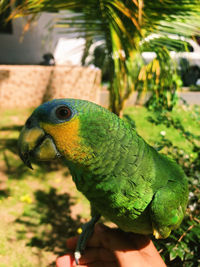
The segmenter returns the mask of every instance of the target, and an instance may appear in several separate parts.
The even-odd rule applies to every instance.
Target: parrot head
[[[81,163],[86,162],[94,157],[94,147],[98,147],[103,141],[103,137],[107,138],[107,130],[102,126],[106,120],[111,121],[108,118],[112,113],[101,107],[93,103],[84,100],[68,99],[56,99],[45,103],[36,108],[32,114],[27,120],[20,134],[18,144],[19,150],[19,154],[24,163],[29,167],[32,168],[31,163],[32,159],[39,161],[44,161],[53,160],[60,157],[63,157],[70,161]]]

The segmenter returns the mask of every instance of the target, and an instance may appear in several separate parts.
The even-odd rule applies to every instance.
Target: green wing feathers
[[[167,238],[172,230],[176,229],[180,224],[184,216],[188,198],[187,184],[186,180],[181,182],[174,180],[169,180],[166,186],[160,189],[155,193],[154,197],[150,206],[150,212],[152,223],[153,229],[153,233],[156,238]]]

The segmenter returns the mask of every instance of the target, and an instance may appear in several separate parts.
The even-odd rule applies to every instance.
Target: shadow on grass
[[[16,179],[21,179],[25,177],[29,174],[30,174],[30,170],[25,166],[21,160],[18,155],[18,138],[9,138],[9,135],[6,137],[6,135],[4,138],[0,138],[0,152],[2,155],[2,159],[4,163],[4,166],[2,171],[11,178]],[[5,126],[0,128],[1,132],[5,131],[9,131],[9,134],[11,133],[16,131],[20,131],[22,128],[22,126],[15,125],[11,125],[9,126]]]
[[[9,197],[10,195],[10,190],[6,189],[0,189],[0,199]]]
[[[0,150],[3,151],[8,150],[15,154],[17,154],[18,153],[17,142],[18,141],[17,138],[8,138],[10,139],[4,138],[0,138]]]
[[[8,125],[10,126],[6,126],[0,127],[0,131],[21,131],[23,127],[24,126],[16,125]]]
[[[75,203],[73,201],[67,193],[61,194],[57,193],[56,188],[50,188],[49,192],[45,192],[40,190],[36,191],[35,194],[36,203],[31,205],[30,204],[28,209],[24,211],[23,215],[16,220],[16,222],[25,226],[25,230],[21,231],[18,231],[18,239],[27,239],[27,235],[31,237],[30,241],[26,243],[28,246],[35,247],[39,249],[38,251],[45,250],[50,251],[57,255],[62,255],[67,252],[66,243],[66,239],[72,236],[77,235],[77,230],[81,225],[80,217],[78,216],[74,219],[72,219],[71,214],[71,209]],[[55,262],[50,265],[51,266],[55,266]]]

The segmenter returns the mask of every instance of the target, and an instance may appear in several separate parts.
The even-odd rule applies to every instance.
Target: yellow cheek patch
[[[55,143],[57,148],[61,154],[63,154],[66,158],[70,160],[77,161],[80,163],[87,160],[87,159],[91,158],[91,150],[87,147],[81,142],[81,138],[79,134],[79,120],[76,118],[70,121],[59,124],[54,124],[40,123],[40,125],[45,131],[48,134],[52,137]]]

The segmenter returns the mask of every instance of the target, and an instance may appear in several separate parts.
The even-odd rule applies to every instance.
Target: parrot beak
[[[43,129],[37,126],[31,127],[26,127],[26,125],[25,125],[22,130],[19,137],[18,144],[19,151],[19,155],[22,160],[29,168],[33,169],[31,164],[31,160],[46,161],[54,159],[61,156],[57,149],[51,137],[45,133]]]

